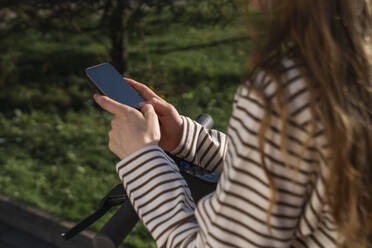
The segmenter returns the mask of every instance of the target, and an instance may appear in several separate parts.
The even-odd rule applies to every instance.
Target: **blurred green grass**
[[[109,42],[98,33],[77,35],[72,35],[55,32],[44,34],[31,29],[16,41],[4,39],[0,41],[0,49],[4,50],[1,56],[0,67],[0,96],[1,111],[0,116],[0,192],[13,198],[36,206],[64,219],[78,221],[92,212],[106,192],[120,182],[113,166],[119,160],[108,150],[107,143],[111,116],[95,106],[92,100],[93,91],[90,84],[82,73],[86,67],[109,60],[108,54]],[[225,132],[231,112],[233,95],[241,82],[249,51],[249,47],[243,22],[237,17],[222,25],[207,23],[203,25],[188,25],[189,19],[183,19],[164,28],[152,23],[159,17],[149,16],[143,23],[143,30],[128,38],[129,76],[152,87],[157,93],[165,96],[166,100],[175,105],[180,113],[194,118],[201,113],[210,113],[215,121],[215,128]],[[142,224],[138,224],[125,242],[135,247],[155,247],[153,240]],[[97,231],[108,219],[110,214],[91,227]],[[167,15],[160,17],[167,19]]]

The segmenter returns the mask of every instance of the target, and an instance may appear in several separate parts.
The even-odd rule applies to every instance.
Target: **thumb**
[[[112,114],[119,114],[122,112],[122,108],[125,108],[125,106],[121,104],[116,101],[109,98],[109,97],[96,94],[94,95],[94,99],[98,105],[104,109]]]
[[[156,113],[155,112],[154,107],[150,104],[144,104],[140,109],[144,116],[147,121],[156,122],[158,121],[158,118]]]

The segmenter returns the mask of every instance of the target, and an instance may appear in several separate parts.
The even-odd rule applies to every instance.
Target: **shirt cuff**
[[[184,155],[189,153],[188,152],[191,148],[193,146],[192,141],[194,141],[193,137],[194,129],[196,129],[196,122],[189,118],[181,115],[181,117],[183,121],[183,132],[181,140],[177,147],[174,150],[170,151],[170,154],[183,158]],[[195,141],[197,140],[196,138]]]
[[[155,145],[149,145],[131,154],[116,164],[116,170],[120,178],[125,186],[124,177],[128,178],[129,174],[138,174],[136,173],[131,173],[139,170],[143,170],[148,164],[152,164],[155,160],[159,160],[163,161],[171,166],[174,170],[178,171],[179,170],[175,163],[159,146]]]

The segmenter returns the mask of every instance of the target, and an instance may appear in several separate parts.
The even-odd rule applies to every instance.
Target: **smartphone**
[[[144,102],[143,98],[130,86],[120,74],[111,64],[107,63],[104,63],[88,68],[84,71],[88,77],[98,89],[102,94],[118,102],[129,106],[134,108],[139,109],[138,105],[140,102]]]

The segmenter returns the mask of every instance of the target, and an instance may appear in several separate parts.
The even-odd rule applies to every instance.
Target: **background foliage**
[[[89,5],[89,1],[71,1],[55,1],[3,1],[0,5],[0,135],[0,193],[31,204],[46,210],[62,219],[76,221],[92,212],[106,192],[119,182],[114,166],[118,159],[107,149],[107,135],[111,116],[93,105],[92,96],[94,91],[83,73],[85,68],[108,60],[115,65],[115,48],[109,19],[115,17],[105,15],[106,8],[112,8],[121,1],[96,1],[96,5]],[[231,111],[233,94],[241,82],[249,51],[248,41],[243,22],[233,1],[211,1],[176,3],[172,1],[135,1],[138,5],[126,6],[120,18],[123,22],[120,32],[125,34],[121,41],[124,51],[118,51],[126,67],[119,68],[128,76],[146,84],[177,107],[180,113],[194,118],[201,113],[210,113],[215,121],[215,128],[225,131]],[[125,242],[135,247],[154,247],[154,242],[140,223]],[[97,230],[103,225],[108,216],[92,227]]]

